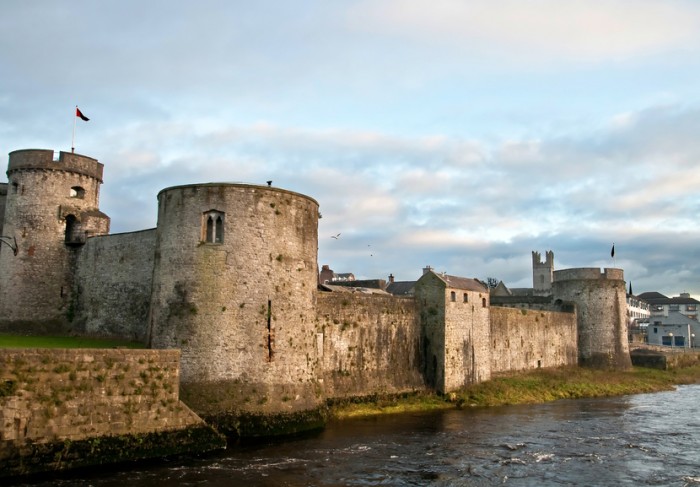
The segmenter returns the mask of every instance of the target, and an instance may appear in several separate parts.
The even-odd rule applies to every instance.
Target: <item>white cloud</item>
[[[520,59],[524,62],[536,62],[607,61],[647,55],[682,48],[693,43],[697,44],[699,37],[700,6],[690,1],[659,2],[650,0],[611,0],[603,2],[593,2],[582,0],[537,0],[525,2],[517,0],[479,0],[466,2],[459,0],[369,0],[355,6],[352,21],[355,28],[386,32],[420,43],[440,42],[445,45],[469,53],[480,52],[513,62]]]

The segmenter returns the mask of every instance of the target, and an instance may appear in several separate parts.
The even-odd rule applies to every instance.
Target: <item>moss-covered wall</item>
[[[520,309],[511,308],[491,307],[490,319],[492,345],[491,354],[491,371],[494,375],[544,367],[555,367],[565,365],[576,365],[578,361],[577,354],[577,322],[575,313]]]
[[[191,450],[201,451],[223,446],[223,440],[183,403],[178,400],[179,350],[83,349],[0,349],[0,466],[0,476],[13,475],[139,458]],[[71,455],[86,448],[92,451],[89,455]]]
[[[425,388],[421,355],[421,332],[414,299],[345,293],[319,293],[317,301],[317,346],[321,364],[323,384],[327,398],[340,398],[417,390]]]

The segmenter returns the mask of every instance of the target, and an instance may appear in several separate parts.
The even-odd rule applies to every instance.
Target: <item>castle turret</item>
[[[553,251],[546,251],[546,261],[542,262],[540,253],[535,251],[532,252],[533,266],[533,294],[536,296],[550,296],[552,292],[552,287],[554,267],[554,262]]]
[[[0,326],[16,328],[31,324],[34,330],[56,331],[69,321],[72,283],[72,262],[75,252],[85,241],[88,236],[109,233],[109,218],[99,211],[99,189],[102,182],[103,165],[94,159],[73,153],[61,152],[56,160],[52,150],[16,150],[9,155],[8,180],[2,236],[16,248],[16,255],[11,245],[1,245],[0,255]]]
[[[602,368],[631,368],[627,333],[626,306],[626,290],[622,269],[607,268],[602,271],[598,268],[573,268],[554,272],[553,295],[555,300],[575,303],[577,308],[578,344],[580,365]]]
[[[181,377],[183,397],[197,412],[221,425],[227,413],[242,414],[304,413],[320,405],[315,325],[315,294],[318,278],[317,255],[318,203],[309,197],[281,189],[243,184],[202,184],[167,188],[158,194],[159,204],[155,264],[151,305],[151,343],[154,348],[181,348]]]

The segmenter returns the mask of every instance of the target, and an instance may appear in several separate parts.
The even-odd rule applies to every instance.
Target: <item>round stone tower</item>
[[[627,334],[626,307],[626,289],[622,269],[606,268],[602,271],[598,268],[574,268],[554,272],[553,295],[555,300],[574,302],[577,307],[579,365],[601,368],[618,368],[625,369],[631,367]]]
[[[0,252],[0,325],[14,329],[32,325],[32,331],[59,331],[71,320],[71,295],[74,253],[85,241],[87,236],[109,233],[109,218],[99,211],[99,189],[102,182],[103,166],[97,160],[73,153],[60,152],[56,159],[53,151],[29,149],[11,152],[9,156],[7,194],[5,198],[5,212],[2,232],[3,240],[11,245],[2,245]]]
[[[265,417],[265,423],[274,429],[269,415],[288,415],[281,421],[290,432],[305,427],[305,414],[320,406],[320,386],[317,380],[317,356],[315,326],[315,295],[317,283],[318,202],[307,196],[268,186],[214,183],[166,188],[159,193],[157,236],[151,305],[151,345],[156,348],[181,348],[181,393],[189,406],[224,429],[246,434],[243,416],[249,419]],[[302,414],[291,422],[288,414]]]

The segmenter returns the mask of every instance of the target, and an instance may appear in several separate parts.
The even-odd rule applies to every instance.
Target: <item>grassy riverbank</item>
[[[541,403],[560,399],[592,397],[600,397],[655,392],[673,389],[675,385],[700,382],[700,365],[692,367],[664,370],[636,367],[629,371],[599,370],[574,367],[565,367],[553,369],[543,369],[511,376],[498,378],[471,386],[457,393],[444,396],[431,393],[421,393],[373,398],[360,402],[347,402],[334,404],[331,408],[331,418],[338,419],[362,416],[443,409]]]

